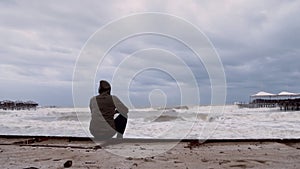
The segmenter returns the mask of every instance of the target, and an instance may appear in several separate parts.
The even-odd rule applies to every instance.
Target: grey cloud
[[[298,20],[300,3],[296,1],[234,1],[230,2],[226,1],[213,2],[209,1],[193,1],[187,2],[175,1],[130,1],[126,2],[96,1],[51,1],[42,3],[36,0],[20,1],[12,1],[2,0],[0,4],[0,18],[1,22],[0,29],[0,54],[1,60],[0,64],[1,74],[0,73],[2,99],[8,98],[15,99],[22,97],[33,98],[44,104],[72,105],[71,90],[73,70],[76,59],[82,47],[91,35],[101,27],[114,19],[136,12],[154,11],[167,13],[181,17],[201,28],[215,47],[220,56],[225,69],[228,87],[228,103],[235,101],[247,101],[249,94],[255,93],[260,90],[265,90],[275,93],[285,89],[294,92],[300,92],[299,83],[299,48],[300,40],[298,35],[300,26]],[[186,46],[170,38],[150,35],[144,35],[139,37],[133,37],[118,44],[108,55],[104,63],[95,74],[95,85],[101,78],[110,80],[114,71],[122,60],[127,56],[138,50],[149,48],[156,48],[168,50],[181,57],[196,76],[197,82],[203,95],[202,99],[205,103],[209,103],[210,97],[210,81],[204,65]],[[146,104],[147,94],[153,86],[164,88],[166,92],[170,92],[173,83],[172,79],[158,73],[148,72],[134,81],[132,91],[132,101],[142,99],[139,105]],[[133,64],[127,70],[133,69],[135,64],[144,64],[152,60],[142,60]],[[119,31],[135,26],[141,25],[128,25],[128,28],[119,28]],[[18,89],[18,85],[23,86],[24,90]],[[85,65],[88,73],[90,65]],[[177,68],[169,62],[170,67]],[[184,74],[178,73],[184,79]],[[179,28],[174,25],[174,30]],[[177,99],[171,104],[176,104]],[[191,41],[194,36],[190,35]]]

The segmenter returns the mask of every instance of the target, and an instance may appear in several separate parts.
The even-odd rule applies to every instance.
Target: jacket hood
[[[99,94],[106,93],[110,95],[111,89],[111,85],[109,84],[110,83],[104,80],[101,80],[100,82],[99,89],[98,90]]]

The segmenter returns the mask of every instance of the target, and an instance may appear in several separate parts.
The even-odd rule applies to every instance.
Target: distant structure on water
[[[38,105],[39,104],[33,101],[29,101],[23,102],[24,101],[19,101],[3,100],[5,101],[0,101],[0,109],[7,110],[25,110],[36,109]]]
[[[300,110],[300,93],[293,93],[284,91],[279,93],[280,94],[274,94],[261,91],[255,94],[250,96],[250,101],[248,104],[242,103],[237,103],[238,106],[242,108],[244,107],[249,108],[271,107],[280,107],[281,110],[286,110],[284,111],[291,110]]]

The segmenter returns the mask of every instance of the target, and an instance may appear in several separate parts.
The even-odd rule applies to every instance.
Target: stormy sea
[[[300,138],[300,111],[282,111],[278,108],[240,108],[236,105],[227,105],[223,106],[186,106],[171,108],[153,108],[131,109],[128,115],[128,123],[125,131],[124,138],[149,138],[172,139],[267,139]],[[0,110],[0,135],[19,135],[42,136],[62,136],[85,137],[92,137],[89,132],[90,112],[88,108],[44,108],[40,107],[35,110]]]

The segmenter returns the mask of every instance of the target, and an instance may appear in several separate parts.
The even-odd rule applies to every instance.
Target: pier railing
[[[300,98],[296,99],[256,99],[251,102],[247,104],[236,104],[241,108],[260,108],[267,107],[269,108],[274,107],[278,107],[281,109],[279,110],[290,111],[299,111],[300,109]]]

